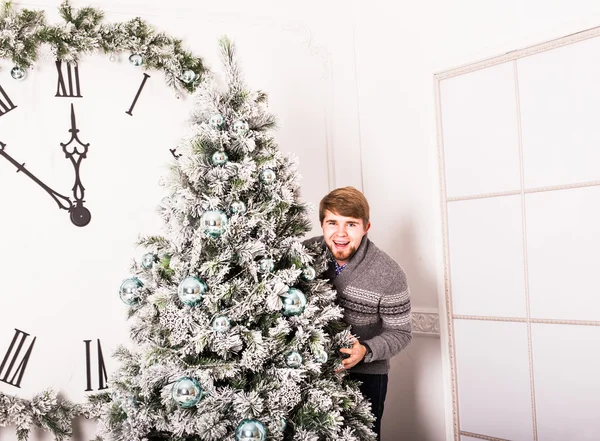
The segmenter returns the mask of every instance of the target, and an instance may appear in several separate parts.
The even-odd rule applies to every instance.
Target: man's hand
[[[343,370],[347,370],[353,367],[357,364],[364,358],[367,353],[367,350],[365,346],[359,343],[355,337],[352,348],[341,348],[340,351],[341,352],[349,355],[349,357],[342,360],[342,364],[343,368],[336,371],[339,372]]]

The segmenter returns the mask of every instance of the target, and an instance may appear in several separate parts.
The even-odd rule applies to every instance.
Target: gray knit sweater
[[[344,319],[351,327],[352,333],[357,336],[360,342],[368,346],[372,352],[365,359],[350,370],[350,372],[369,374],[386,374],[389,369],[389,359],[405,348],[412,340],[410,294],[405,272],[395,261],[371,242],[365,234],[358,249],[340,275],[335,277],[335,264],[333,260],[323,277],[331,280],[337,291],[338,304],[344,309]],[[327,250],[324,240],[322,236],[308,240],[318,242]]]

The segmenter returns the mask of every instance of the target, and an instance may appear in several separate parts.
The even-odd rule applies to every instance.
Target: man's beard
[[[357,250],[357,248],[355,247],[351,247],[347,250],[341,250],[333,252],[332,253],[335,259],[338,260],[344,261],[348,260],[354,255]]]

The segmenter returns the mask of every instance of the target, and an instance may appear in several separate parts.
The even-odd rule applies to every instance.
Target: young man
[[[370,225],[368,202],[361,192],[352,187],[344,187],[332,191],[321,200],[319,214],[323,236],[309,240],[320,242],[331,258],[330,267],[323,277],[330,279],[337,291],[337,301],[344,310],[344,319],[351,327],[353,334],[356,338],[352,347],[340,351],[349,355],[343,361],[343,369],[348,370],[350,377],[362,382],[361,391],[372,402],[372,411],[376,418],[374,429],[380,440],[380,429],[388,383],[389,359],[407,346],[412,338],[410,313],[411,309],[409,289],[404,271],[395,261],[366,238]]]

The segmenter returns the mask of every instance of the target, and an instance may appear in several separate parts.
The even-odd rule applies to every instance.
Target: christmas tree
[[[164,235],[142,237],[139,242],[147,251],[132,268],[132,277],[123,281],[119,294],[130,310],[132,349],[121,347],[115,352],[120,367],[111,380],[111,397],[102,407],[100,422],[101,437],[106,440],[251,441],[276,440],[373,440],[371,405],[340,369],[340,348],[351,346],[351,334],[341,320],[343,311],[335,304],[335,289],[320,276],[328,266],[323,252],[301,242],[310,227],[307,205],[301,201],[295,160],[281,153],[273,137],[275,119],[267,110],[267,94],[248,90],[236,60],[235,47],[226,39],[220,40],[227,89],[220,91],[211,75],[207,75],[196,93],[198,104],[192,116],[191,134],[178,146],[176,160],[165,183],[170,193],[159,206],[165,225]]]

